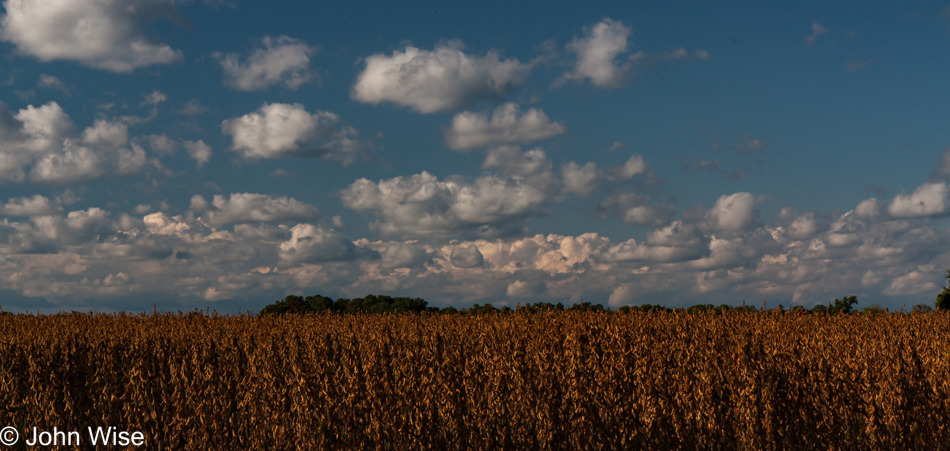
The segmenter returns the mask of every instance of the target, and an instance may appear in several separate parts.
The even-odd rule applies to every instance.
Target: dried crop
[[[149,449],[758,449],[936,449],[950,447],[950,314],[815,315],[804,313],[679,313],[522,313],[486,315],[326,315],[269,317],[200,315],[3,315],[0,325],[0,424],[42,429],[77,430],[103,425],[144,432]]]

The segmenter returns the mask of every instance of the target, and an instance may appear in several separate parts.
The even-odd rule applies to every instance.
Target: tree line
[[[712,312],[719,314],[726,312],[755,312],[766,311],[765,306],[759,309],[749,305],[735,306],[727,304],[714,305],[710,304],[699,304],[684,308],[673,308],[660,305],[645,304],[636,306],[622,306],[614,310],[599,304],[583,301],[566,306],[562,303],[539,302],[535,303],[519,304],[514,308],[508,306],[496,307],[489,303],[477,304],[467,308],[445,307],[441,308],[430,306],[424,299],[416,297],[396,297],[370,294],[363,297],[350,299],[342,298],[335,299],[317,294],[306,297],[291,295],[266,306],[258,314],[262,316],[290,314],[353,314],[357,313],[380,314],[386,313],[465,314],[474,315],[503,313],[579,312],[628,313],[661,311],[668,312],[683,311],[687,313]],[[825,314],[852,313],[872,314],[885,313],[887,310],[875,304],[858,311],[855,307],[858,303],[857,296],[849,295],[835,300],[827,305],[819,304],[809,310],[799,305],[791,309],[794,312]],[[941,310],[950,310],[950,286],[938,295],[934,306]],[[934,309],[928,304],[917,304],[910,311],[925,313]],[[785,308],[780,305],[772,311],[784,312]],[[946,278],[950,279],[950,270]]]

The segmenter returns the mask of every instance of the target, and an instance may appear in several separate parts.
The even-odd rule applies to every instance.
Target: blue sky
[[[899,308],[933,300],[950,265],[950,193],[949,62],[950,5],[940,2],[795,4],[665,2],[649,5],[484,2],[447,8],[441,1],[404,6],[359,2],[317,6],[311,2],[185,1],[4,0],[0,18],[0,303],[6,311],[186,309],[254,310],[289,293],[353,297],[369,293],[422,296],[434,306],[592,301],[608,305],[730,303],[810,306],[854,293],[862,304]]]

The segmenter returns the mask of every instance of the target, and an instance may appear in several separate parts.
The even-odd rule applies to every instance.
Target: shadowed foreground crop
[[[800,313],[691,313],[680,311],[623,314],[559,312],[476,315],[314,315],[273,317],[178,315],[0,315],[0,425],[80,430],[103,425],[144,432],[148,449],[651,449],[700,448],[784,449],[793,448],[835,449],[936,448],[950,444],[950,314],[827,315]]]

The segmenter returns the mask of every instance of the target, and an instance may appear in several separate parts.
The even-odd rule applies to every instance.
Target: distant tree
[[[929,313],[933,311],[933,307],[929,306],[931,305],[921,303],[914,306],[913,307],[911,311],[913,313]]]
[[[600,312],[604,311],[603,305],[599,304],[594,304],[587,302],[582,301],[582,302],[573,305],[566,310],[572,311],[585,312]]]
[[[941,310],[950,310],[950,271],[947,271],[947,275],[944,276],[944,278],[948,279],[948,286],[944,288],[942,292],[938,294],[935,301],[935,305],[936,309]]]
[[[274,303],[266,306],[260,312],[261,315],[279,315],[287,313],[306,313],[312,311],[312,307],[300,296],[292,295],[285,296],[285,298]]]
[[[855,295],[843,297],[841,300],[837,299],[834,300],[834,305],[830,308],[835,311],[833,312],[851,313],[853,305],[858,303],[856,296]]]
[[[394,298],[386,295],[375,295],[369,294],[362,298],[346,299],[341,297],[335,301],[330,298],[318,294],[304,298],[300,296],[290,295],[272,304],[267,305],[260,311],[260,315],[280,315],[288,313],[296,314],[307,313],[356,313],[360,312],[371,313],[398,313],[407,312],[420,313],[424,312],[437,313],[439,308],[427,307],[427,302],[420,298],[398,297]]]
[[[332,312],[333,310],[334,303],[333,299],[318,294],[313,296],[309,296],[305,298],[305,302],[310,306],[313,311],[318,312]]]

